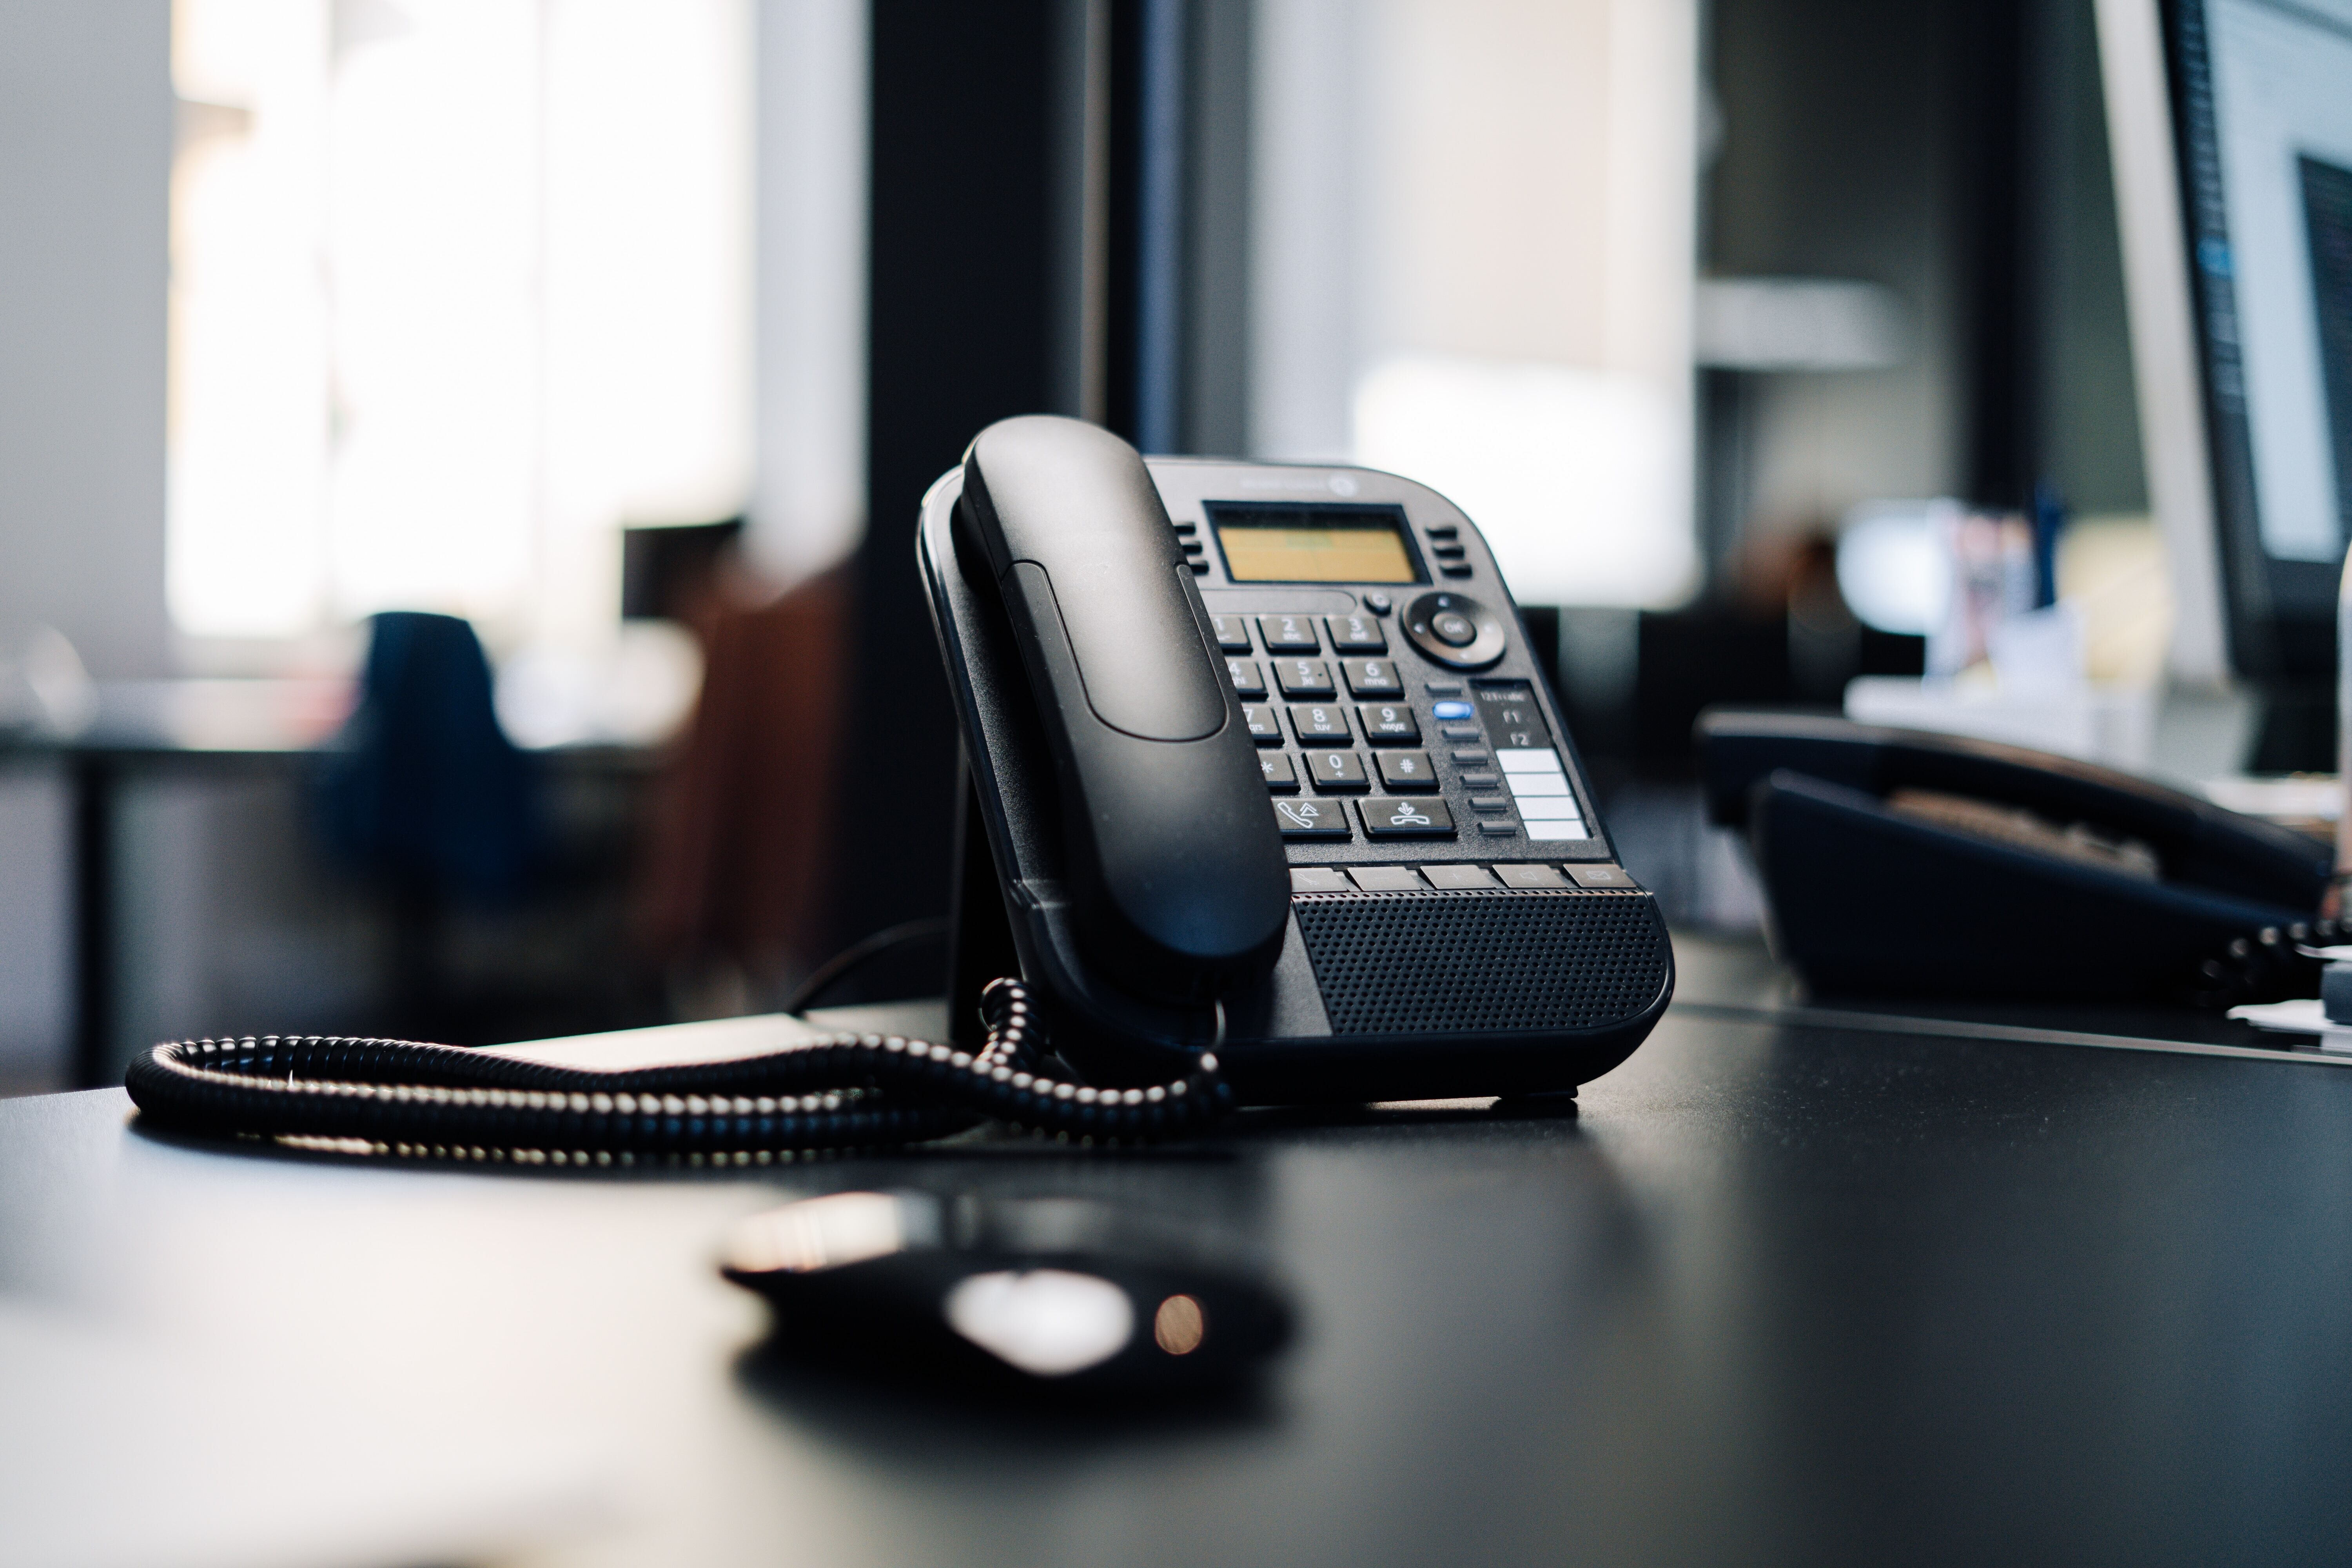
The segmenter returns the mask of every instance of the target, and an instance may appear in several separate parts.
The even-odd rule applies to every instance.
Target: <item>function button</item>
[[[1570,884],[1559,869],[1548,865],[1518,865],[1498,864],[1493,868],[1495,874],[1505,886],[1517,889],[1548,889],[1565,888]]]
[[[1466,552],[1465,546],[1457,542],[1440,542],[1433,545],[1432,554],[1441,561],[1459,561],[1465,558]]]
[[[1306,798],[1275,800],[1272,804],[1278,827],[1284,839],[1346,839],[1351,837],[1343,803]]]
[[[1481,708],[1488,731],[1501,750],[1547,751],[1550,739],[1549,729],[1528,682],[1507,682],[1482,686],[1475,694]]]
[[[1461,776],[1461,782],[1465,787],[1475,790],[1492,790],[1502,788],[1501,775],[1490,771],[1465,772]],[[1464,761],[1466,754],[1463,752],[1455,752],[1456,763]],[[1477,753],[1479,761],[1485,760],[1484,753]]]
[[[1466,595],[1441,590],[1418,595],[1404,610],[1402,618],[1406,637],[1418,650],[1441,666],[1465,670],[1486,668],[1502,657],[1507,646],[1504,621],[1493,610]],[[1446,564],[1440,569],[1449,575],[1468,573],[1469,567]]]
[[[1466,766],[1480,766],[1490,763],[1493,760],[1491,753],[1483,748],[1458,748],[1452,751],[1451,755],[1455,763]]]
[[[1474,865],[1440,865],[1421,867],[1422,873],[1433,887],[1445,889],[1492,889],[1498,884],[1483,868]]]
[[[1247,731],[1255,742],[1260,746],[1279,745],[1282,742],[1282,732],[1274,708],[1264,704],[1244,704],[1242,710]]]
[[[1374,838],[1416,837],[1453,837],[1454,825],[1449,812],[1443,801],[1374,796],[1358,803],[1367,833]]]
[[[1412,744],[1419,742],[1420,733],[1416,719],[1410,707],[1401,704],[1362,704],[1356,710],[1366,741],[1375,745]]]
[[[1246,655],[1253,649],[1246,618],[1239,616],[1214,615],[1210,617],[1220,650],[1226,654]]]
[[[1437,781],[1427,752],[1417,751],[1382,752],[1375,755],[1382,787],[1395,794],[1428,793],[1437,789]]]
[[[1392,612],[1394,606],[1392,598],[1384,592],[1373,591],[1364,595],[1361,601],[1367,610],[1376,616],[1385,616]]]
[[[1320,651],[1313,617],[1301,615],[1297,616],[1267,616],[1259,617],[1259,628],[1266,650],[1271,653],[1304,652],[1312,653]]]
[[[1271,661],[1280,688],[1286,696],[1295,698],[1310,698],[1335,695],[1337,689],[1326,661],[1313,658],[1283,658]]]
[[[1402,695],[1403,687],[1393,660],[1374,658],[1351,658],[1343,661],[1342,667],[1351,693],[1359,697],[1383,697]]]
[[[1358,887],[1368,891],[1419,891],[1425,886],[1411,867],[1366,867],[1351,868],[1351,874]]]
[[[1510,809],[1513,803],[1510,796],[1498,795],[1474,795],[1468,800],[1473,811],[1486,812],[1497,812]]]
[[[1266,689],[1259,668],[1255,661],[1243,658],[1228,658],[1225,662],[1235,691],[1244,698],[1261,698],[1266,695]]]
[[[1467,720],[1475,717],[1475,710],[1474,705],[1467,701],[1456,700],[1436,701],[1433,706],[1433,716],[1442,721]]]
[[[1302,744],[1335,741],[1345,744],[1351,737],[1343,709],[1335,706],[1295,705],[1288,709],[1292,729]]]
[[[1298,867],[1290,868],[1291,890],[1296,893],[1349,892],[1355,890],[1345,873],[1334,868],[1321,867]]]
[[[1204,546],[1198,539],[1186,539],[1180,542],[1186,556],[1197,556],[1202,553]]]
[[[1433,697],[1460,696],[1465,689],[1464,684],[1457,680],[1433,680],[1424,681],[1424,689]]]
[[[1205,557],[1200,556],[1187,557],[1185,563],[1195,576],[1205,575],[1209,569],[1209,563]]]
[[[1329,794],[1360,794],[1369,790],[1369,781],[1360,757],[1353,752],[1307,752],[1303,759],[1317,792]]]
[[[1449,579],[1467,579],[1474,575],[1473,569],[1467,564],[1450,563],[1441,563],[1439,570],[1441,574]]]
[[[1603,863],[1583,864],[1570,863],[1564,868],[1580,887],[1636,889],[1640,885],[1619,866]]]
[[[1517,826],[1511,819],[1486,817],[1478,819],[1478,829],[1482,835],[1499,837],[1516,835]]]
[[[1264,778],[1270,792],[1279,794],[1295,794],[1298,788],[1298,781],[1292,759],[1286,752],[1265,752],[1257,754]]]
[[[1175,521],[1171,524],[1179,536],[1191,536],[1197,532],[1198,523],[1188,521]]]
[[[1440,726],[1440,734],[1448,741],[1470,741],[1481,739],[1481,732],[1475,724],[1447,723]]]
[[[1324,623],[1334,652],[1385,652],[1387,647],[1384,627],[1370,615],[1328,616]]]
[[[1449,542],[1458,538],[1459,530],[1457,525],[1446,524],[1427,526],[1425,532],[1432,541]]]

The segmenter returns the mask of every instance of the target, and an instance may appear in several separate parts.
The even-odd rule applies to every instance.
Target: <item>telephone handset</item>
[[[1212,1047],[1240,1099],[1258,1102],[1563,1091],[1616,1065],[1644,1037],[1672,994],[1672,951],[1654,900],[1617,864],[1524,629],[1475,525],[1433,490],[1373,470],[1142,457],[1118,437],[1079,421],[1039,415],[991,426],[925,498],[917,550],[963,731],[966,789],[955,959],[960,1018],[982,979],[1018,967],[1061,1054],[1094,1080],[1118,1083],[1173,1071]]]
[[[1280,952],[1287,912],[1288,875],[1234,696],[1211,660],[1205,613],[1157,492],[1139,456],[1116,435],[1075,420],[1039,416],[1002,421],[975,438],[963,463],[965,506],[1003,601],[1056,768],[1072,904],[1086,951],[1110,981],[1145,995],[1179,1003],[1206,1001],[1265,977]]]
[[[1772,911],[1780,952],[1815,989],[1828,994],[2093,1001],[2242,1000],[2284,973],[2263,959],[2263,931],[2285,952],[2316,926],[2334,859],[2333,846],[2145,780],[2085,763],[1986,741],[1866,726],[1827,716],[1720,710],[1702,715],[1697,733],[1713,821],[1747,830]]]

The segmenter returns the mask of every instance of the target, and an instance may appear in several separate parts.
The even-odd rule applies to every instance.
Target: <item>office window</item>
[[[597,637],[616,616],[620,525],[709,521],[743,510],[751,478],[752,15],[746,0],[175,0],[173,58],[182,128],[173,176],[168,587],[174,624],[199,638],[285,638],[393,605],[468,615],[501,644]]]
[[[1364,462],[1428,482],[1460,503],[1488,536],[1517,596],[1529,602],[1651,605],[1675,602],[1695,585],[1690,341],[1697,115],[1696,5],[1687,0],[1261,0],[1257,29],[1252,445],[1260,456]]]

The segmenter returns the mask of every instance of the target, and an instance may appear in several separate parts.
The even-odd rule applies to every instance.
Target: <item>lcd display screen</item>
[[[1401,510],[1381,506],[1271,505],[1210,502],[1205,509],[1234,582],[1414,583],[1421,580],[1406,540]]]

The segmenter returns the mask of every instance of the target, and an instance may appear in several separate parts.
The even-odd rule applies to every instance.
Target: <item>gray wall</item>
[[[26,622],[58,626],[100,678],[162,675],[169,660],[163,574],[164,451],[168,182],[174,132],[168,0],[7,0],[0,5],[0,640]]]

